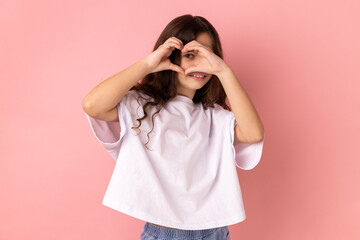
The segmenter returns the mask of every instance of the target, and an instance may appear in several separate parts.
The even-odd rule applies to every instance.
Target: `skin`
[[[192,99],[194,97],[196,90],[201,88],[209,81],[213,74],[208,74],[204,80],[200,81],[194,79],[189,76],[182,73],[178,72],[176,81],[177,89],[177,94],[180,95],[186,96]],[[201,63],[202,59],[198,54],[197,51],[192,50],[190,51],[186,51],[186,48],[182,48],[180,66],[185,71],[188,69],[194,69]],[[212,41],[210,37],[207,33],[200,33],[197,37],[195,41],[212,50]],[[198,70],[194,70],[195,73]]]

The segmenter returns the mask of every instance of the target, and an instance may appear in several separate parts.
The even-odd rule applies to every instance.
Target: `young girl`
[[[103,81],[86,95],[82,104],[86,116],[96,137],[116,162],[115,168],[103,200],[104,205],[133,217],[146,221],[141,239],[230,239],[228,226],[242,221],[246,219],[236,167],[246,170],[254,168],[260,160],[264,141],[264,127],[252,103],[231,69],[223,60],[222,49],[217,31],[205,18],[199,16],[183,15],[172,20],[165,28],[156,42],[152,53],[120,72]],[[233,110],[224,103],[227,96]]]

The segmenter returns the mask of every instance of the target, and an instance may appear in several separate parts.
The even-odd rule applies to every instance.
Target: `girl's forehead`
[[[196,38],[196,41],[200,43],[205,46],[210,47],[208,48],[212,49],[212,39],[208,33],[202,32],[204,33],[200,33]]]

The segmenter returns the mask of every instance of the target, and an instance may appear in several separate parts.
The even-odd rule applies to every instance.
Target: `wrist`
[[[223,69],[219,72],[215,74],[219,79],[220,80],[225,78],[223,77],[232,73],[232,69],[227,65],[225,65]]]
[[[143,58],[139,61],[144,68],[145,70],[145,74],[147,75],[151,73],[152,73],[152,69],[149,64],[147,56]]]

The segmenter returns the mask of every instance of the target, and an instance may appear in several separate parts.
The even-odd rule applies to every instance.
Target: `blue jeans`
[[[198,230],[193,230],[171,229],[165,228],[157,226],[148,222],[146,222],[143,233],[141,235],[141,240],[199,240],[230,240],[229,231],[227,226],[215,228]]]

